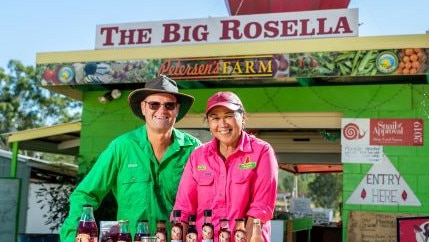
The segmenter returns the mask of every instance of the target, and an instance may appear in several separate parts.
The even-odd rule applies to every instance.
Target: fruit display
[[[41,65],[36,68],[40,76],[41,82],[44,85],[76,84],[114,83],[141,82],[156,75],[160,60],[139,60],[135,61],[98,62],[76,63],[69,64]]]
[[[290,54],[290,76],[310,77],[321,76],[368,76],[392,74],[414,74],[425,73],[428,69],[428,61],[429,49],[415,48],[408,48],[399,50],[365,50],[338,52],[302,53]]]
[[[289,75],[289,65],[290,67],[289,60],[289,56],[286,54],[275,54],[272,59],[272,63],[273,69],[272,67],[273,77],[279,78],[284,77],[288,77]]]
[[[429,50],[427,49],[425,50],[421,48],[407,48],[399,51],[399,56],[400,60],[398,65],[397,74],[412,74],[425,73],[425,72],[428,68],[428,58]]]
[[[37,65],[37,74],[40,78],[42,85],[89,84],[128,83],[143,82],[162,73],[179,79],[196,78],[203,78],[208,81],[211,77],[218,78],[222,76],[247,79],[251,78],[270,77],[278,79],[324,77],[336,77],[406,75],[415,75],[426,74],[429,69],[429,48],[404,48],[402,49],[370,50],[338,51],[299,53],[279,53],[271,55],[230,58],[223,58],[159,59],[153,59],[101,62],[83,62],[41,65]],[[335,80],[347,80],[343,78]]]

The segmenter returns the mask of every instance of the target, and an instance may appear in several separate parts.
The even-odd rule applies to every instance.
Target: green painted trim
[[[16,178],[17,176],[18,157],[18,142],[13,142],[12,145],[12,155],[11,159],[10,176],[12,178]]]

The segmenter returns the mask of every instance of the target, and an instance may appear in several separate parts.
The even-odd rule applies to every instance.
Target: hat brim
[[[187,113],[190,109],[194,102],[194,97],[186,94],[166,91],[160,90],[159,89],[141,88],[142,89],[137,89],[131,92],[128,97],[128,102],[131,109],[135,116],[145,121],[145,118],[142,112],[141,107],[141,102],[148,96],[154,94],[161,93],[165,93],[173,95],[177,98],[178,103],[180,104],[180,108],[178,114],[176,118],[176,122],[180,121]]]
[[[216,103],[206,108],[206,116],[210,111],[211,109],[217,106],[222,106],[227,108],[233,111],[236,111],[240,109],[241,107],[242,106],[229,102],[219,102],[217,103]]]

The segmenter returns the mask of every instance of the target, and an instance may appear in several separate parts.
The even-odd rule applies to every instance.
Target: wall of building
[[[359,85],[292,87],[247,87],[231,89],[190,89],[181,91],[196,96],[196,101],[189,113],[195,114],[204,112],[205,104],[208,97],[219,90],[230,90],[236,92],[241,98],[250,117],[252,113],[303,112],[342,112],[344,118],[424,118],[427,122],[429,110],[424,110],[421,103],[425,99],[427,94],[426,85],[394,84],[384,85]],[[349,205],[345,202],[356,188],[372,165],[365,164],[344,164],[343,199],[344,207],[343,220],[345,229],[348,221],[348,212],[352,210],[369,211],[384,211],[394,213],[422,213],[429,210],[429,191],[425,185],[429,183],[429,176],[425,170],[429,156],[427,141],[423,147],[404,146],[384,147],[384,153],[389,157],[396,168],[422,203],[422,207],[404,206],[385,206]],[[143,123],[131,114],[127,101],[128,91],[124,90],[121,98],[101,105],[97,98],[104,92],[85,92],[83,98],[84,106],[83,111],[80,153],[84,165],[80,166],[80,171],[83,172],[91,166],[87,163],[94,161],[98,155],[114,137],[122,133],[135,128]],[[206,128],[201,119],[201,123],[195,123],[195,128]],[[347,231],[343,228],[343,241],[347,241]],[[424,135],[429,136],[427,128]],[[267,119],[267,123],[271,121]]]

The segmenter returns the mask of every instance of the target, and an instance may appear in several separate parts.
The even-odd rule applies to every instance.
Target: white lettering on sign
[[[404,133],[404,128],[401,122],[395,121],[391,123],[384,123],[383,121],[379,121],[381,122],[378,122],[374,129],[374,133],[381,136],[389,135],[394,134],[398,134],[403,135]]]
[[[414,143],[423,143],[423,125],[422,120],[417,121],[413,122],[413,139]]]
[[[221,18],[194,19],[159,22],[148,22],[102,25],[96,26],[96,49],[135,47],[145,47],[161,45],[179,45],[209,43],[218,43],[252,41],[279,40],[313,38],[344,37],[353,37],[358,36],[358,9],[336,9],[334,10],[306,11],[281,13],[233,16]]]

